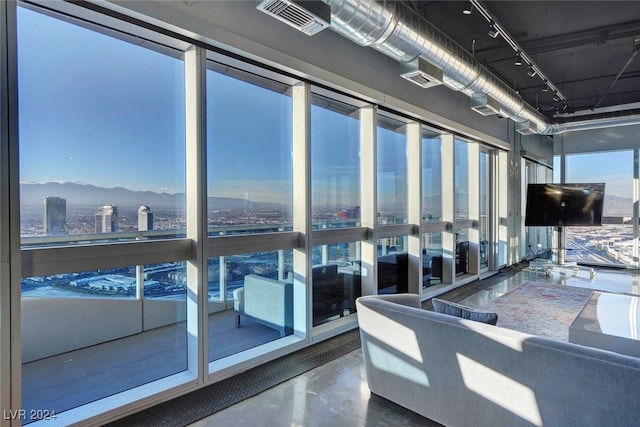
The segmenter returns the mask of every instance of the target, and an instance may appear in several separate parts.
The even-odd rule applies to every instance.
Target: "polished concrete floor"
[[[216,413],[191,425],[196,427],[213,426],[267,426],[271,427],[298,426],[437,426],[438,424],[370,393],[367,387],[361,353],[358,349]],[[448,293],[440,297],[479,308],[528,280],[567,285],[619,293],[640,294],[639,275],[628,271],[606,270],[594,270],[594,275],[590,268],[556,268],[549,274],[522,270],[502,280],[479,281]]]
[[[241,426],[298,427],[320,427],[331,426],[335,427],[366,426],[372,427],[403,426],[438,426],[440,425],[379,397],[371,395],[366,383],[361,350],[358,349],[226,409],[216,413],[191,425],[201,427]]]

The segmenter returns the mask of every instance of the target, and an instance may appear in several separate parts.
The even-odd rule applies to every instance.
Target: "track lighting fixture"
[[[516,58],[514,64],[516,66],[521,66],[522,64],[522,60],[520,52],[518,51],[516,54]]]
[[[529,66],[529,68],[527,72],[528,76],[532,78],[536,75],[536,71],[534,70],[532,66]]]
[[[543,81],[544,85],[542,89],[542,92],[548,92],[549,90],[548,82],[545,80]]]
[[[499,31],[495,26],[493,23],[491,23],[489,29],[488,35],[493,38],[495,38],[498,36],[499,32]]]
[[[465,7],[462,12],[462,13],[466,15],[471,15],[473,6],[470,1],[467,1],[467,3]]]

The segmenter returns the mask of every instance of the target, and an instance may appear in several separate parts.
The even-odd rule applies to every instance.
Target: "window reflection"
[[[312,254],[313,265],[312,274],[313,326],[346,316],[355,312],[355,301],[361,294],[361,276],[367,273],[361,265],[360,250],[360,241],[350,243],[339,243],[312,247]]]
[[[408,270],[409,266],[408,249],[408,240],[407,236],[396,236],[377,240],[378,252],[377,264],[378,272],[378,294],[387,294],[404,293],[408,292]]]
[[[443,259],[442,233],[427,233],[422,235],[422,254],[423,276],[423,288],[425,288],[442,283]]]

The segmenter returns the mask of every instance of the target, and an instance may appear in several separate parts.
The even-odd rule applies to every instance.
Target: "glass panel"
[[[311,165],[312,193],[312,220],[314,228],[327,228],[356,226],[360,225],[360,176],[359,135],[359,110],[355,107],[317,95],[313,95],[311,110]]]
[[[561,156],[554,156],[553,161],[553,182],[556,183],[561,183]]]
[[[18,7],[19,109],[21,206],[21,237],[24,246],[71,243],[113,239],[135,239],[142,235],[151,238],[185,236],[185,215],[184,64],[181,59],[161,53],[147,40],[138,44],[78,26],[26,8]],[[141,206],[145,207],[145,225],[140,228],[139,211]]]
[[[479,189],[479,195],[480,207],[479,211],[480,215],[479,222],[479,269],[488,268],[488,251],[489,247],[488,232],[488,218],[489,204],[488,191],[490,182],[489,178],[488,163],[489,156],[487,152],[481,151],[480,154],[480,165],[479,172],[480,176]]]
[[[457,229],[455,239],[456,244],[455,257],[456,255],[455,263],[455,267],[456,275],[461,274],[465,274],[469,272],[469,229]]]
[[[422,236],[422,253],[423,275],[423,288],[425,288],[442,283],[443,254],[442,239],[442,233],[427,233]]]
[[[633,265],[633,151],[628,151],[607,152],[571,155],[566,157],[566,183],[579,183],[584,182],[595,183],[602,182],[606,184],[602,223],[603,227],[565,227],[566,233],[566,261]]]
[[[292,102],[288,86],[228,67],[224,67],[210,61],[207,73],[207,162],[208,184],[208,217],[209,235],[270,232],[292,229]]]
[[[89,271],[23,279],[21,335],[22,339],[22,408],[29,414],[36,414],[44,408],[57,413],[187,370],[186,293],[180,278],[186,263],[161,264],[97,271]],[[136,298],[136,289],[143,286],[147,299]]]
[[[312,248],[312,278],[313,322],[314,326],[349,315],[355,312],[355,299],[361,295],[361,275],[366,274],[361,265],[360,248],[360,242],[352,242],[318,246]]]
[[[469,219],[469,183],[468,149],[467,142],[455,139],[455,146],[455,219]]]
[[[378,294],[387,294],[404,293],[408,292],[408,240],[407,236],[395,236],[377,240],[378,262],[377,266],[378,272]]]
[[[422,139],[422,178],[423,206],[422,219],[425,221],[440,221],[442,218],[442,166],[441,143],[441,137],[428,133],[424,133]]]
[[[217,360],[266,343],[293,333],[293,250],[272,251],[213,258],[209,259],[209,361]]]
[[[377,143],[377,170],[378,224],[388,224],[407,223],[407,146],[405,134],[405,124],[382,116],[378,116]]]

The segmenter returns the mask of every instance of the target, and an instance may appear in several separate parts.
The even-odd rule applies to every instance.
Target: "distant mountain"
[[[626,198],[610,195],[605,193],[604,204],[604,209],[603,216],[626,216],[631,217],[633,213],[633,198]]]
[[[92,206],[115,205],[119,207],[138,207],[142,205],[147,205],[153,207],[169,207],[184,206],[185,194],[181,193],[172,194],[166,193],[158,193],[150,191],[133,191],[121,187],[105,188],[87,184],[51,182],[47,183],[21,183],[20,188],[20,197],[22,206],[42,206],[43,198],[47,196],[53,196],[65,198],[68,206]],[[209,197],[209,209],[276,209],[283,207],[277,203],[259,202],[253,202],[245,199],[221,197]]]
[[[67,199],[67,205],[98,206],[111,204],[126,207],[131,207],[143,205],[166,206],[174,206],[178,203],[184,201],[184,194],[157,193],[149,191],[132,191],[121,187],[105,188],[86,184],[49,182],[41,184],[20,184],[21,196],[21,205],[42,205],[44,196],[54,196]]]

